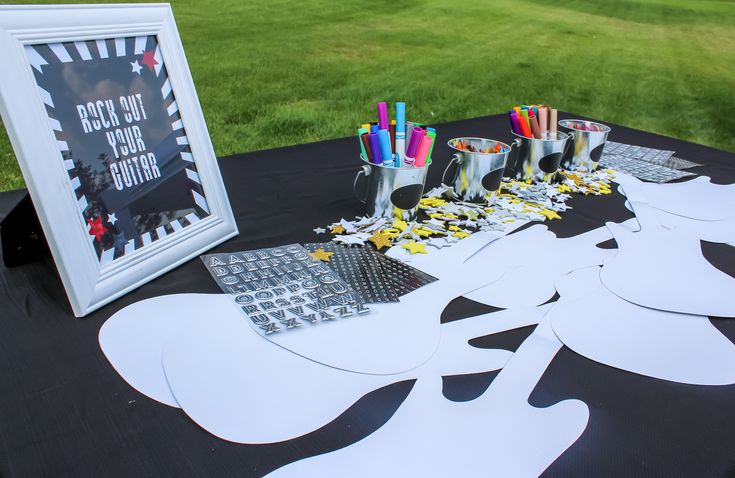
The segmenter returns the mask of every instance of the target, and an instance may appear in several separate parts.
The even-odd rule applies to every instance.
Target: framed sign
[[[238,233],[169,4],[142,4],[138,5],[114,5],[0,6],[0,47],[4,60],[0,75],[0,111],[75,315],[80,317]]]

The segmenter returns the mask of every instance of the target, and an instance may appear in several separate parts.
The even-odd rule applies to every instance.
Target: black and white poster
[[[35,77],[39,94],[46,108],[50,125],[54,131],[60,153],[91,243],[101,263],[106,264],[199,221],[210,214],[209,208],[156,37],[155,35],[25,46],[25,51]]]

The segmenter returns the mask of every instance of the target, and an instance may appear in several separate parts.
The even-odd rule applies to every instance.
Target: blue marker
[[[405,114],[405,102],[396,102],[396,136],[395,140],[396,154],[396,166],[400,167],[403,162],[405,154],[406,127]]]
[[[383,162],[383,166],[389,167],[394,166],[393,156],[391,150],[389,130],[383,129],[378,131],[378,137],[380,142],[380,146],[381,154]]]

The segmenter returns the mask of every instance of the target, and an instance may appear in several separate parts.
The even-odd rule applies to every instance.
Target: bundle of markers
[[[475,146],[464,140],[456,139],[457,140],[452,140],[451,145],[453,147],[460,150],[472,152],[485,154],[506,152],[506,148],[504,148],[497,142],[493,148],[488,147],[484,148],[479,148]]]
[[[604,127],[596,123],[591,122],[573,121],[565,121],[563,126],[577,130],[583,131],[587,131],[600,132],[605,131]]]
[[[557,132],[557,109],[551,108],[545,105],[523,105],[521,106],[516,106],[508,113],[510,120],[512,130],[515,134],[529,138],[541,139],[549,132]]]
[[[387,106],[385,102],[377,102],[378,121],[361,125],[358,131],[362,156],[371,163],[391,167],[413,166],[418,167],[424,167],[430,160],[436,136],[435,128],[425,127],[418,123],[410,122],[405,119],[406,106],[404,102],[397,102],[395,106],[395,120],[389,121]]]

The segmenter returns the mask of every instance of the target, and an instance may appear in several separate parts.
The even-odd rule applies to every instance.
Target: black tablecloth
[[[47,260],[11,269],[0,266],[0,475],[9,476],[259,476],[296,459],[333,450],[363,438],[386,422],[412,389],[413,381],[397,383],[366,395],[334,422],[304,437],[278,444],[252,446],[227,443],[202,430],[180,410],[164,406],[138,393],[120,378],[102,354],[97,341],[98,329],[111,314],[134,302],[164,294],[219,291],[198,258],[183,265],[83,319],[74,319],[52,261]],[[556,356],[530,397],[531,405],[543,407],[568,398],[579,398],[590,407],[589,423],[581,438],[545,471],[548,476],[650,475],[659,476],[735,476],[735,386],[692,386],[644,377],[592,362],[564,347]],[[353,198],[352,180],[360,166],[356,137],[226,157],[219,163],[241,234],[213,251],[236,251],[297,242],[316,242],[326,239],[311,232],[314,227],[362,214],[361,204]],[[610,140],[677,151],[677,156],[706,164],[692,171],[711,176],[716,183],[735,183],[735,155],[685,142],[614,125]],[[559,237],[568,237],[599,227],[606,221],[622,221],[632,216],[623,206],[624,198],[618,194],[604,197],[574,197],[562,220],[545,222]],[[437,186],[449,156],[445,141],[456,136],[478,136],[510,141],[506,117],[501,115],[437,125],[438,139],[427,187]],[[468,400],[481,394],[496,375],[492,373],[463,377],[444,377],[444,394],[452,400]],[[715,266],[735,277],[735,247],[702,242],[703,255]],[[515,350],[534,328],[528,327],[476,340],[472,344]],[[456,320],[495,309],[459,297],[442,313],[442,321]],[[0,193],[0,219],[15,204],[22,191]],[[731,340],[735,340],[735,319],[712,319],[712,323]]]

